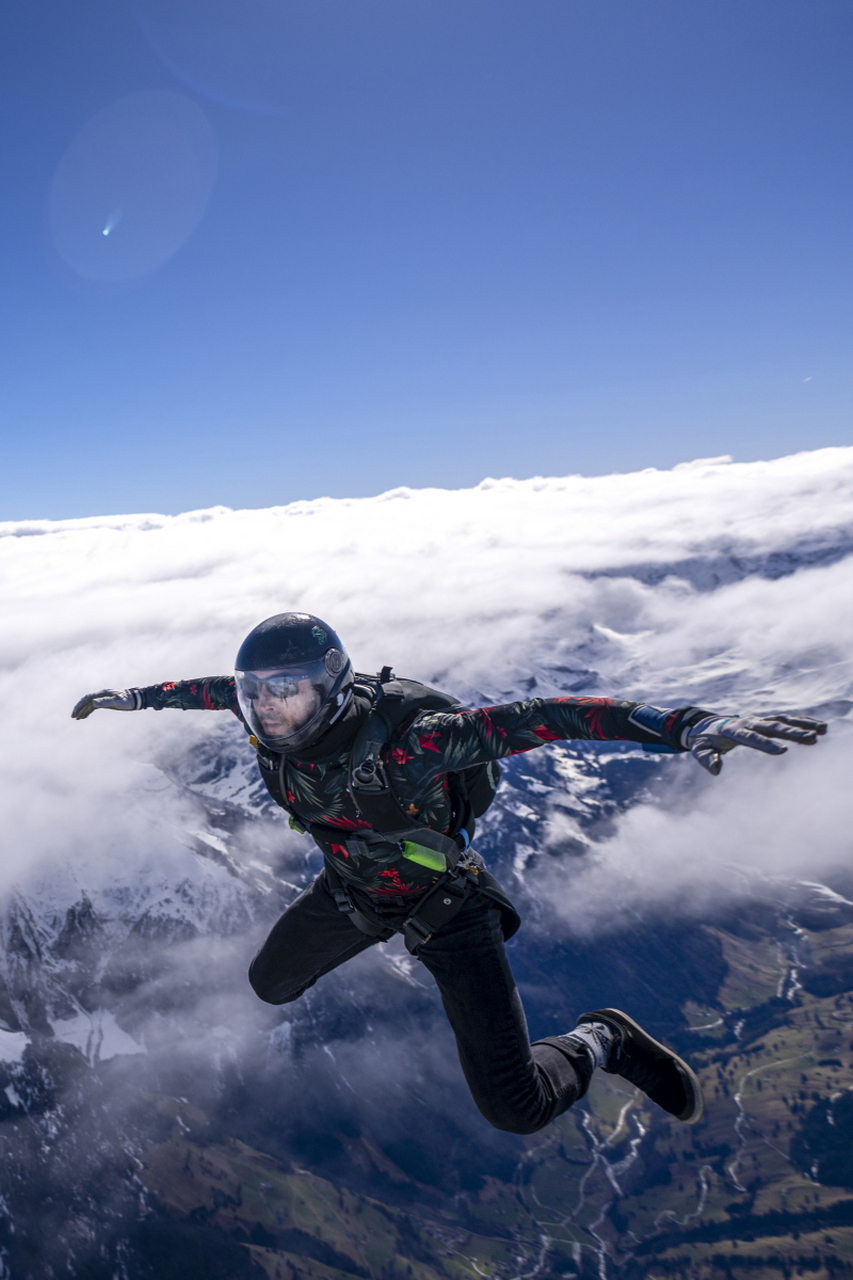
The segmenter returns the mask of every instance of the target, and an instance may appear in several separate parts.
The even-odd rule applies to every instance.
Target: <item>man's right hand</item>
[[[141,691],[137,688],[127,690],[102,690],[97,693],[87,695],[79,700],[71,712],[72,718],[82,720],[86,718],[94,711],[100,709],[109,709],[119,711],[131,711],[141,709],[143,704]]]

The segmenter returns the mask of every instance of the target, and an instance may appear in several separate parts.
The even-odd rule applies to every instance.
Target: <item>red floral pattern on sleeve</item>
[[[212,710],[229,710],[242,721],[242,717],[237,699],[235,682],[233,676],[215,676],[178,682],[167,682],[142,689],[144,706],[151,709]]]
[[[538,748],[552,742],[572,739],[662,741],[628,719],[638,704],[604,698],[572,697],[522,701],[467,711],[423,711],[406,723],[386,747],[384,761],[394,793],[403,809],[424,826],[447,833],[453,817],[447,774]],[[350,744],[345,744],[336,756],[311,763],[289,758],[282,763],[282,792],[291,815],[312,834],[323,852],[347,881],[377,895],[407,897],[421,893],[436,880],[436,873],[405,857],[399,844],[371,848],[369,854],[357,838],[367,825],[358,813],[348,791]],[[233,677],[219,676],[153,686],[142,690],[146,707],[230,711],[241,719]],[[684,708],[668,713],[663,720],[663,744],[680,751],[679,734]]]

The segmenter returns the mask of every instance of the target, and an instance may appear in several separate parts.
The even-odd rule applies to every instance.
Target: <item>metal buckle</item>
[[[378,793],[389,789],[383,764],[374,756],[369,756],[352,771],[351,781],[356,790],[371,793]]]
[[[402,931],[410,953],[414,953],[419,946],[428,941],[433,935],[433,931],[415,916],[405,922]]]

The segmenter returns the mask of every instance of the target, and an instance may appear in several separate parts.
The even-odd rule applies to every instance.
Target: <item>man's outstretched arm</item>
[[[95,710],[104,709],[127,711],[145,709],[228,710],[241,719],[233,676],[214,676],[193,680],[165,683],[148,687],[119,690],[103,690],[80,699],[71,712],[73,719],[84,720]]]
[[[633,741],[660,750],[691,753],[710,772],[719,774],[722,754],[740,744],[775,755],[786,751],[785,741],[811,745],[827,730],[824,722],[805,717],[727,717],[693,706],[665,709],[616,699],[576,697],[532,700],[494,706],[463,713],[428,712],[419,717],[407,735],[403,754],[413,763],[420,756],[423,767],[439,765],[440,772],[452,772],[491,760],[525,752],[552,741],[578,739]]]

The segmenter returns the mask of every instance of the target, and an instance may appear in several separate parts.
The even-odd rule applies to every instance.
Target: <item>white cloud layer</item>
[[[397,490],[373,499],[312,501],[260,511],[216,509],[173,517],[146,515],[0,525],[0,561],[4,622],[0,642],[0,693],[5,718],[0,753],[0,795],[7,832],[0,887],[8,889],[60,862],[87,867],[84,875],[133,880],[146,867],[168,864],[181,816],[154,786],[145,765],[162,747],[187,748],[211,730],[206,713],[99,713],[81,725],[68,716],[78,697],[97,689],[230,672],[242,635],[271,613],[295,609],[316,613],[337,627],[359,670],[375,670],[384,663],[473,699],[496,700],[519,696],[531,675],[544,695],[584,682],[584,689],[671,705],[689,702],[732,710],[834,706],[844,714],[853,663],[853,449],[828,449],[765,463],[738,464],[717,460],[609,477],[487,481],[470,491]],[[850,739],[838,732],[812,751],[794,750],[781,760],[753,759],[743,749],[728,757],[721,779],[687,781],[677,763],[657,800],[626,813],[613,839],[585,864],[562,911],[576,927],[605,918],[614,875],[638,903],[722,885],[733,862],[804,875],[841,856],[847,845]]]

